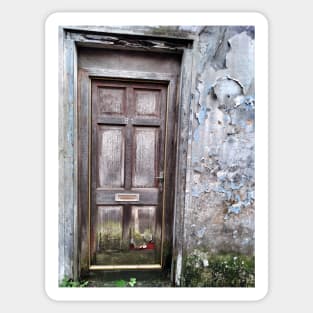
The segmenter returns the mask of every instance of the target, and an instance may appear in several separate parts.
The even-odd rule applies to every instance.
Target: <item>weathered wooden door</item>
[[[163,201],[165,135],[165,121],[167,102],[167,86],[159,84],[118,81],[92,80],[92,164],[91,179],[92,183],[91,230],[91,267],[103,266],[112,267],[134,267],[161,266]]]
[[[124,269],[161,269],[171,264],[172,234],[175,180],[176,138],[175,133],[177,117],[176,91],[180,60],[174,53],[167,56],[137,52],[111,51],[80,48],[78,56],[78,114],[79,132],[78,136],[79,158],[79,223],[80,235],[78,239],[79,263],[80,271]]]

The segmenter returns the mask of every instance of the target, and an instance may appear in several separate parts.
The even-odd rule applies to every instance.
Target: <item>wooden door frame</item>
[[[177,94],[176,139],[176,153],[174,197],[173,245],[172,256],[171,277],[172,281],[179,285],[182,266],[182,258],[184,246],[184,214],[190,203],[189,181],[190,177],[191,162],[192,110],[193,68],[193,47],[196,37],[180,38],[148,35],[130,35],[118,32],[112,34],[112,30],[106,32],[102,26],[99,31],[90,31],[83,27],[59,27],[59,89],[59,149],[60,153],[59,180],[59,219],[61,227],[59,229],[59,260],[64,262],[64,273],[71,273],[75,280],[80,276],[79,253],[79,239],[80,233],[79,226],[78,167],[78,129],[77,60],[77,46],[100,47],[106,49],[116,49],[138,51],[148,50],[152,52],[163,53],[178,53],[182,55],[180,78]],[[94,70],[87,75],[97,76],[116,77],[116,75],[126,75],[130,78],[135,78],[133,73],[104,71],[100,75],[98,70]],[[148,79],[162,80],[170,82],[173,78],[168,74],[163,77],[159,74],[141,73]]]
[[[154,73],[134,71],[113,70],[89,68],[79,68],[78,82],[81,88],[78,88],[78,94],[77,98],[79,112],[83,112],[78,117],[78,133],[85,138],[89,137],[89,144],[88,153],[81,145],[86,146],[87,143],[77,140],[78,158],[78,168],[91,169],[91,164],[86,162],[91,161],[91,150],[90,146],[92,141],[90,137],[91,116],[90,111],[84,104],[90,102],[90,88],[91,80],[123,80],[135,82],[147,82],[161,84],[166,84],[168,92],[167,97],[167,103],[173,104],[169,107],[173,108],[166,112],[166,119],[172,120],[175,119],[175,112],[172,110],[175,105],[177,81],[177,75],[166,73]],[[79,228],[88,229],[87,238],[90,233],[90,226],[85,221],[90,218],[91,202],[91,184],[90,177],[86,177],[83,173],[78,173],[78,188],[80,192],[77,196],[78,203],[89,203],[88,213],[78,204],[78,224]],[[170,232],[164,233],[164,225],[162,225],[161,267],[155,266],[135,265],[111,266],[91,266],[90,257],[90,249],[81,253],[85,255],[89,254],[89,259],[83,259],[79,257],[80,253],[79,246],[77,252],[78,256],[77,260],[81,268],[89,268],[90,270],[131,269],[159,269],[162,267],[163,253],[163,239],[170,237]],[[169,162],[165,162],[164,174],[165,178],[165,182],[169,182],[173,181],[168,172],[173,166],[173,161]],[[167,203],[171,202],[171,194],[165,191],[165,196],[163,206]],[[77,237],[79,242],[86,240],[86,236],[81,236],[81,232],[77,232]],[[166,219],[171,219],[171,215],[166,215]],[[165,141],[170,139],[165,135]],[[89,193],[89,200],[85,197]],[[90,247],[90,237],[88,239]]]

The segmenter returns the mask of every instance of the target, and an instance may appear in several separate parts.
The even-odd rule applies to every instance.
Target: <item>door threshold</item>
[[[118,287],[117,284],[118,281],[122,280],[126,282],[130,281],[131,278],[136,278],[136,283],[134,287],[173,287],[173,283],[171,282],[170,275],[170,271],[152,270],[139,270],[141,271],[133,270],[116,270],[114,271],[91,271],[82,277],[83,280],[88,281],[88,287]]]
[[[100,265],[92,265],[88,268],[91,270],[113,270],[118,269],[123,270],[123,269],[127,270],[146,269],[160,269],[163,267],[159,264],[148,264],[144,265],[106,265],[108,266]]]

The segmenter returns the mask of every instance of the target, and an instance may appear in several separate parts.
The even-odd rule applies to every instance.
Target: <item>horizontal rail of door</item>
[[[97,117],[97,121],[96,119],[97,124],[116,125],[125,125],[129,124],[137,126],[158,126],[162,125],[160,119],[154,119],[130,118],[109,117],[104,117],[100,116],[102,117]]]
[[[142,192],[137,191],[132,193],[138,194],[138,196],[139,200],[131,201],[131,200],[126,202],[128,203],[141,204],[154,205],[158,205],[159,201],[159,193],[158,189],[153,189],[149,190],[146,190]],[[96,190],[96,202],[98,205],[103,204],[115,204],[121,202],[116,200],[116,194],[124,194],[117,190],[116,192],[111,190],[109,191],[100,190]],[[128,190],[125,194],[132,194]]]

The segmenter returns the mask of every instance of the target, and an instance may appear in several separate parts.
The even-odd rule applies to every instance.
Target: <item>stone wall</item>
[[[191,191],[192,197],[191,204],[185,215],[186,249],[189,252],[196,248],[202,248],[212,253],[235,252],[252,255],[254,251],[254,110],[255,106],[254,95],[254,29],[250,27],[206,27],[201,31],[195,57],[196,63],[196,84],[193,121]]]

